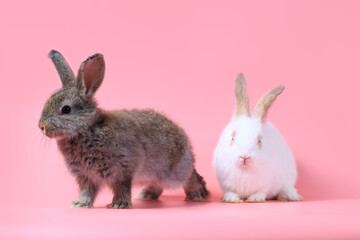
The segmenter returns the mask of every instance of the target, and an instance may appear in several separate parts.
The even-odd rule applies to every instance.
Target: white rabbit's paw
[[[237,194],[233,192],[227,192],[225,193],[224,194],[222,200],[223,202],[232,203],[236,203],[243,202],[243,200],[241,200]]]
[[[303,199],[303,197],[299,195],[295,189],[290,189],[285,191],[285,190],[280,192],[277,197],[277,200],[282,201],[302,201]]]
[[[266,194],[261,192],[257,192],[259,193],[255,193],[249,196],[246,200],[246,202],[254,203],[261,202],[265,202],[266,196]]]

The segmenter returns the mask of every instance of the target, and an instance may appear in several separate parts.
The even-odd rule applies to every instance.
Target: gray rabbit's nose
[[[42,122],[40,122],[39,125],[39,127],[44,134],[46,131],[45,124]]]

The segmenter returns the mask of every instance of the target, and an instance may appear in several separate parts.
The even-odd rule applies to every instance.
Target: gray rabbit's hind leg
[[[146,200],[144,201],[158,200],[159,197],[163,191],[163,189],[159,187],[150,185],[142,189],[142,191],[134,198],[137,200]]]
[[[186,183],[184,186],[184,190],[186,195],[186,201],[202,201],[206,199],[209,195],[209,193],[207,189],[206,188],[206,184],[204,180],[203,181],[203,177],[198,174],[195,169],[194,170],[190,178]]]

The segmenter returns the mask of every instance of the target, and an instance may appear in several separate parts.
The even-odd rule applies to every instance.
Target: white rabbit
[[[259,101],[255,107],[252,116],[249,112],[249,100],[244,76],[240,73],[236,80],[235,92],[236,98],[236,107],[233,118],[223,131],[214,153],[214,165],[217,177],[224,193],[222,201],[227,202],[263,202],[267,199],[276,199],[286,201],[300,201],[302,198],[294,187],[297,177],[297,173],[295,160],[289,148],[286,144],[283,138],[276,128],[266,120],[268,111],[270,107],[278,95],[284,90],[284,86],[279,86],[266,93]]]

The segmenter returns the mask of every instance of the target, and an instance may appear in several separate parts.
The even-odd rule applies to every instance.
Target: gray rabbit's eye
[[[66,106],[63,106],[61,110],[62,114],[69,114],[71,111],[71,107],[68,105],[64,105]]]

